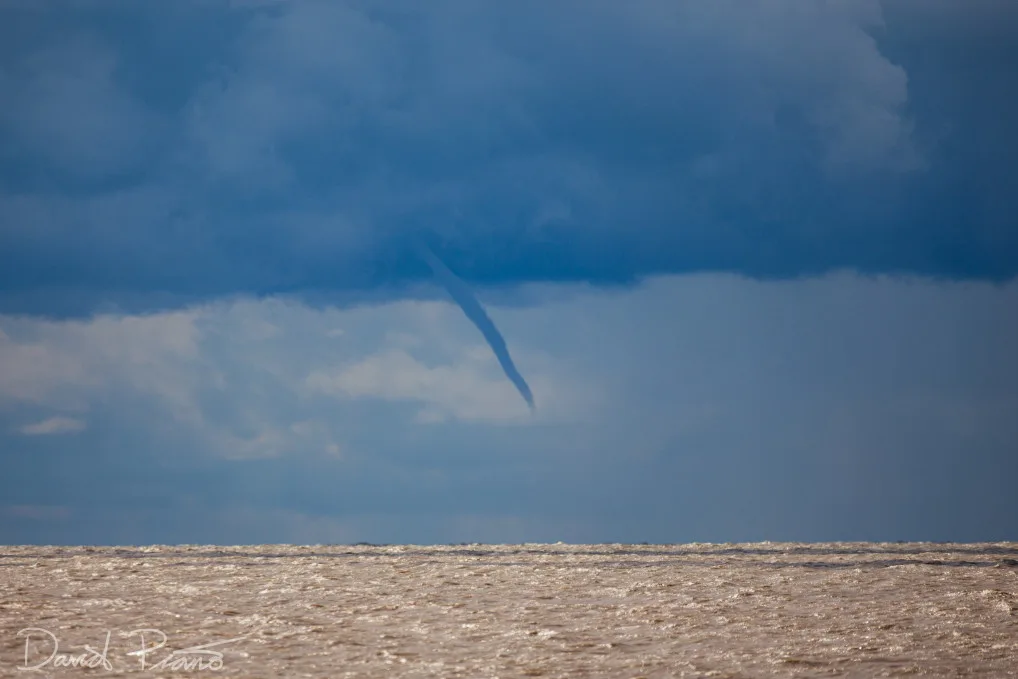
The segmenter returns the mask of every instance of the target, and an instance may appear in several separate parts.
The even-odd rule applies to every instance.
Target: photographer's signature
[[[250,635],[173,650],[165,648],[169,637],[158,629],[142,628],[119,634],[130,639],[138,639],[134,649],[125,654],[135,659],[141,670],[196,671],[217,671],[223,668],[223,652],[216,649],[245,639]],[[25,637],[24,663],[16,668],[25,671],[40,671],[46,668],[69,668],[114,670],[114,664],[110,658],[110,646],[112,631],[107,631],[101,648],[86,644],[81,647],[84,651],[76,653],[61,652],[60,641],[54,633],[43,628],[29,627],[18,631],[18,637]]]

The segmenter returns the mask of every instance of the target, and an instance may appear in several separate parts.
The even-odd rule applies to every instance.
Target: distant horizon
[[[869,541],[851,540],[807,541],[784,541],[761,540],[738,542],[623,542],[578,543],[566,542],[502,542],[486,543],[482,542],[418,543],[376,543],[363,541],[351,543],[157,543],[135,544],[69,543],[36,543],[4,544],[3,547],[38,547],[111,549],[165,547],[215,547],[232,548],[255,547],[403,547],[508,547],[535,546],[552,547],[559,546],[570,547],[609,546],[632,547],[683,547],[702,546],[707,547],[765,545],[794,545],[810,547],[829,545],[956,545],[1018,545],[1018,540],[987,540],[967,542],[922,540]]]

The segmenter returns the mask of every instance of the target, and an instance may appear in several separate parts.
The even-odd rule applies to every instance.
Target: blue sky
[[[0,4],[0,461],[0,542],[66,543],[867,540],[1016,540],[1018,457],[1018,149],[1018,8],[1005,1],[675,2],[437,0],[431,3],[202,0],[168,3],[31,1]],[[486,342],[436,279],[421,243],[467,283],[498,326],[538,405],[532,414]]]

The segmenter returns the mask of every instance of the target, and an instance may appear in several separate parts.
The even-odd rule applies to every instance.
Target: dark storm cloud
[[[652,273],[719,270],[764,277],[799,276],[839,268],[1001,280],[1018,274],[1017,134],[1008,121],[1018,118],[1014,5],[999,2],[941,3],[664,2],[471,3],[449,0],[423,5],[347,2],[4,4],[0,69],[0,310],[75,316],[112,303],[135,311],[236,292],[323,291],[346,295],[391,294],[430,275],[410,245],[423,233],[440,234],[439,256],[470,282],[511,284],[540,280],[624,283]]]

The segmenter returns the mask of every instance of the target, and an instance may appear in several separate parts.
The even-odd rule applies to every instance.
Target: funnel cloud
[[[504,338],[468,286],[460,279],[425,245],[420,245],[420,251],[436,277],[468,318],[482,334],[498,360],[505,374],[514,385],[532,411],[536,410],[534,400],[530,387],[513,362]]]

